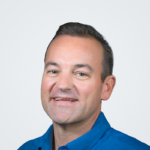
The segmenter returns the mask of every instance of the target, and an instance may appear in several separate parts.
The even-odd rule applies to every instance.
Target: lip
[[[70,102],[74,102],[79,100],[78,99],[71,97],[66,97],[54,96],[56,97],[51,97],[50,99],[55,101],[59,101],[57,102],[62,101],[68,102],[66,101]]]

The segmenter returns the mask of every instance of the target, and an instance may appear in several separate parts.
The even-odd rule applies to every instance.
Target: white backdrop
[[[0,149],[5,150],[9,149],[14,150],[28,140],[35,138],[44,134],[50,125],[51,121],[43,110],[40,98],[40,88],[44,62],[44,54],[48,44],[54,35],[59,25],[68,22],[79,22],[89,24],[95,27],[109,42],[114,52],[114,74],[117,78],[117,82],[113,93],[110,99],[102,104],[102,111],[104,112],[112,127],[136,138],[150,145],[150,116],[150,91],[149,87],[150,83],[150,40],[150,8],[149,10],[150,1],[146,0],[128,0],[124,1],[118,0],[93,0],[89,2],[86,0],[79,0],[73,1],[65,0],[61,1],[43,0],[28,0],[24,1],[14,0],[0,0],[0,67],[1,71],[0,76],[0,120],[1,118],[0,127]]]

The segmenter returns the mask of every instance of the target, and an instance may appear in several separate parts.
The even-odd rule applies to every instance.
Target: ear
[[[107,100],[110,96],[112,92],[116,82],[116,80],[115,76],[111,75],[107,77],[104,81],[102,89],[101,100]]]

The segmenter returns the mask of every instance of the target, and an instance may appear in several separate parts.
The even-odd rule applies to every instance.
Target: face
[[[101,77],[102,65],[101,67],[102,60],[102,56],[103,48],[99,42],[92,38],[73,37],[73,36],[64,35],[56,38],[51,44],[48,50],[45,61],[45,67],[42,80],[41,90],[41,94],[42,104],[44,109],[48,115],[55,123],[62,124],[70,124],[74,123],[83,122],[90,119],[98,116],[101,110],[101,97],[102,89],[103,85],[101,81]]]

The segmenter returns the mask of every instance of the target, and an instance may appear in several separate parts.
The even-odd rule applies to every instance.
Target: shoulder
[[[30,140],[28,141],[21,146],[20,146],[18,150],[25,150],[34,149],[38,149],[38,148],[40,144],[40,138],[42,137],[37,138],[32,140]]]
[[[117,144],[118,146],[123,147],[129,147],[130,149],[137,150],[150,150],[150,146],[149,146],[142,142],[128,135],[116,130],[112,128],[111,129],[111,134],[108,140],[113,142]]]
[[[27,150],[34,149],[32,150],[37,149],[43,146],[44,143],[45,145],[48,144],[48,146],[50,141],[51,141],[53,134],[53,125],[51,125],[48,129],[45,134],[44,134],[40,137],[36,138],[32,140],[30,140],[25,143],[21,146],[20,147],[18,150]]]

